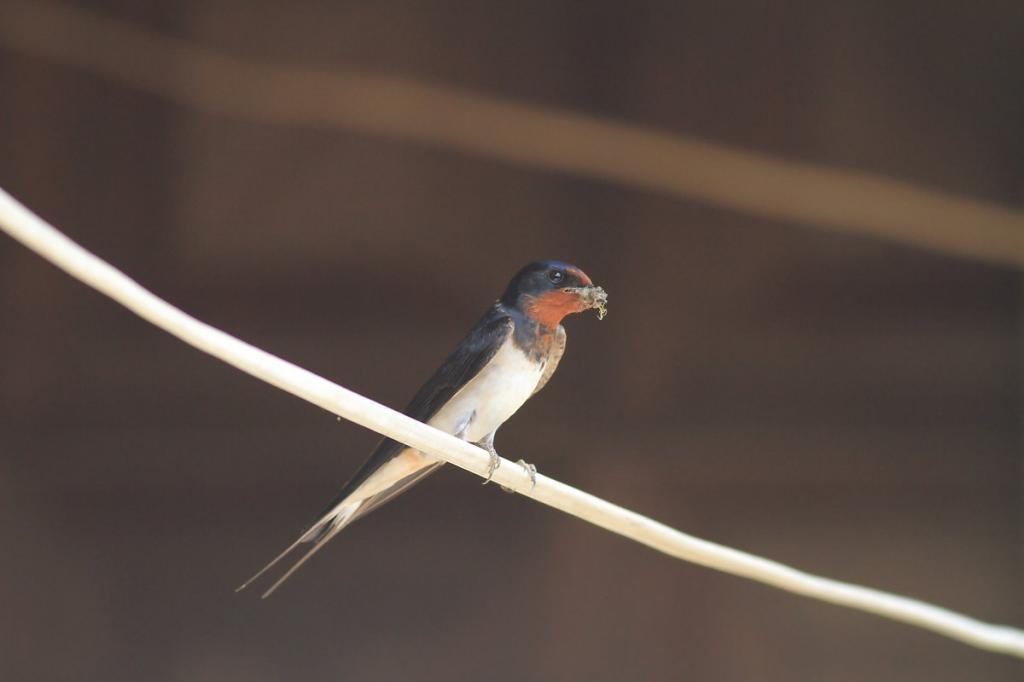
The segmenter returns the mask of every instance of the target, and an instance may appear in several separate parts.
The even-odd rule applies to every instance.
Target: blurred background
[[[576,262],[611,293],[610,316],[569,319],[569,350],[553,382],[500,431],[498,450],[536,463],[542,472],[693,533],[826,575],[930,600],[990,621],[1024,625],[1022,526],[1022,302],[1024,151],[1024,6],[1020,3],[805,3],[419,2],[105,1],[60,4],[0,0],[0,185],[87,247],[197,317],[386,404],[401,407],[524,262],[545,256]],[[448,468],[342,534],[267,602],[232,589],[290,542],[368,454],[378,438],[174,341],[5,238],[0,240],[0,675],[3,680],[677,680],[1024,680],[1022,663],[913,629],[678,562]]]

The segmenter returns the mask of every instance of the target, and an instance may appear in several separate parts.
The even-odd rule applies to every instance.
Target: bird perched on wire
[[[501,298],[491,306],[454,351],[412,399],[404,414],[484,448],[491,456],[487,482],[501,461],[493,445],[496,430],[553,376],[566,347],[566,332],[560,321],[567,315],[595,308],[600,318],[605,316],[607,295],[578,267],[558,261],[537,261],[522,268],[513,278]],[[312,547],[262,595],[268,596],[344,527],[418,483],[445,463],[386,437],[311,525],[295,542],[237,589],[242,590],[303,543]],[[520,460],[534,484],[537,468]]]

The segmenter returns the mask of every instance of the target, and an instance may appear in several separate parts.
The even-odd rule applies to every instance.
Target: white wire
[[[233,337],[190,316],[147,291],[125,275],[76,244],[0,189],[0,229],[77,279],[103,293],[155,325],[195,347],[234,366],[251,375],[347,419],[483,477],[487,475],[489,457],[483,450],[410,418]],[[976,647],[1024,658],[1024,630],[990,624],[937,606],[909,598],[805,573],[783,564],[690,536],[653,520],[542,475],[538,475],[533,490],[524,469],[503,459],[492,479],[500,485],[671,556],[827,602],[858,609],[927,629]]]

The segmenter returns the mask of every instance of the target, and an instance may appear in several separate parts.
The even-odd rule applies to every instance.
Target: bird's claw
[[[487,451],[490,457],[487,475],[482,485],[485,485],[492,480],[493,473],[500,467],[500,457],[491,443],[476,443],[476,445]]]
[[[536,480],[537,470],[536,466],[521,459],[516,462],[524,469],[528,476],[531,484],[530,488],[530,492],[532,492],[536,485]],[[515,493],[513,489],[502,486],[502,491],[509,493]]]

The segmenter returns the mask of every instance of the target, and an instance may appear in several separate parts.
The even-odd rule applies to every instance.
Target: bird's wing
[[[470,381],[488,364],[512,333],[514,326],[513,319],[494,306],[474,327],[457,348],[442,364],[430,379],[423,385],[403,412],[407,415],[422,422],[427,422],[465,385]],[[332,502],[327,511],[350,494],[382,465],[402,452],[407,446],[391,439],[385,438]]]
[[[421,388],[404,411],[407,415],[425,422],[435,415],[445,404],[489,363],[512,334],[514,327],[513,319],[495,306],[484,316],[435,373]]]
[[[435,471],[443,465],[444,461],[436,461],[428,464],[418,469],[414,472],[396,481],[385,490],[367,498],[360,505],[352,520],[357,517],[361,517],[402,493]]]
[[[443,462],[432,461],[424,465],[418,463],[424,457],[407,446],[386,437],[350,480],[297,540],[238,589],[242,589],[277,563],[301,543],[315,543],[312,548],[263,594],[264,598],[270,594],[340,530],[356,519],[392,499],[440,467]],[[487,365],[513,332],[515,322],[496,305],[479,321],[461,343],[417,393],[403,412],[407,415],[425,423],[435,415],[452,397]],[[389,467],[404,473],[395,476],[394,481],[381,481],[387,487],[362,499],[350,501],[349,497],[375,473],[397,457],[416,460],[410,468],[397,461]]]
[[[563,326],[559,325],[556,330],[554,340],[545,365],[544,370],[532,395],[534,395],[544,387],[554,373],[565,351],[567,338],[566,332]]]

